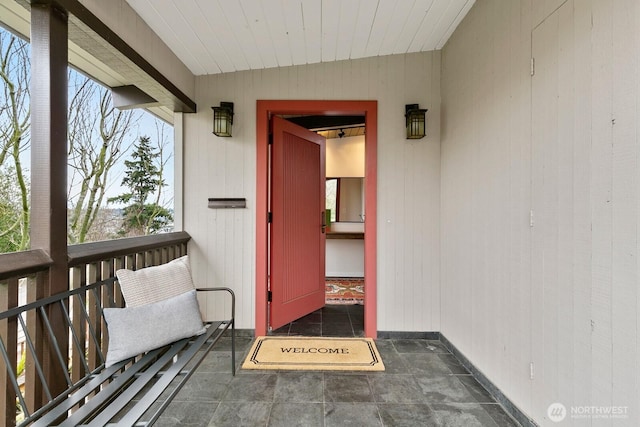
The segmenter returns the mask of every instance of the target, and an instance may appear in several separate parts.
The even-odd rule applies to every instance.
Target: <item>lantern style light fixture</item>
[[[427,109],[420,109],[418,104],[407,104],[405,107],[405,115],[406,121],[407,139],[418,139],[423,138],[426,134],[426,115]]]
[[[213,110],[213,134],[220,137],[232,137],[232,129],[234,110],[234,106],[233,102],[221,102],[219,107],[211,107]]]

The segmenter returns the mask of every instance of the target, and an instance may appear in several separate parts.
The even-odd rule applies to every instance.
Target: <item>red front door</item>
[[[272,119],[273,139],[271,161],[271,218],[270,289],[271,293],[270,316],[270,327],[276,329],[324,306],[325,302],[325,236],[324,231],[325,191],[325,138],[285,120],[275,117]]]

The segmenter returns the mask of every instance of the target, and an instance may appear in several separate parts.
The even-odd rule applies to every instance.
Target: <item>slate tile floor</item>
[[[157,422],[156,426],[311,426],[465,426],[518,426],[439,341],[408,339],[392,339],[378,340],[376,344],[386,366],[386,372],[365,373],[361,372],[274,371],[242,370],[240,366],[252,342],[250,337],[237,338],[237,373],[235,377],[229,373],[230,340],[226,338],[207,358]],[[327,306],[327,307],[274,332],[275,334],[325,336],[362,336],[362,306]]]
[[[271,332],[271,335],[286,335],[293,336],[297,335],[312,336],[341,337],[359,337],[364,336],[364,306],[360,305],[326,305],[325,307],[280,328]]]

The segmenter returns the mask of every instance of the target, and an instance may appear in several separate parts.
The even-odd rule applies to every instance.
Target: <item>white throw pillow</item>
[[[170,262],[162,265],[143,268],[135,271],[123,269],[115,271],[118,279],[127,307],[135,307],[164,300],[181,294],[194,289],[187,254]]]
[[[108,330],[109,338],[108,350],[105,365],[108,367],[118,362],[185,338],[205,333],[205,329],[200,314],[195,289],[179,295],[159,302],[137,307],[127,308],[104,308],[104,315]]]

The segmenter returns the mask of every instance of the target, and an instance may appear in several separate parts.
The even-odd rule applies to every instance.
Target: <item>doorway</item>
[[[376,240],[377,138],[377,101],[309,101],[263,100],[257,102],[257,123],[256,134],[257,138],[256,219],[256,285],[255,332],[257,336],[266,334],[269,328],[268,319],[269,242],[268,231],[269,185],[269,125],[271,117],[278,115],[322,115],[331,116],[354,115],[364,115],[366,131],[365,142],[365,199],[367,216],[365,224],[365,274],[364,335],[375,339],[377,335],[376,274]]]

